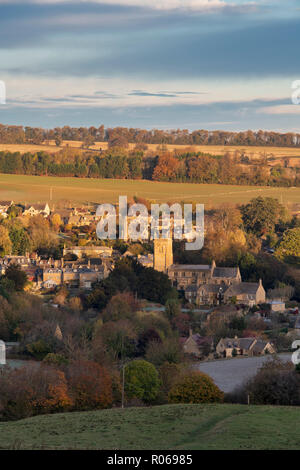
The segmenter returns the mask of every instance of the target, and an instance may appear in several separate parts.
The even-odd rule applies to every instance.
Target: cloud
[[[220,8],[230,5],[235,5],[237,2],[226,2],[222,0],[0,0],[0,4],[22,3],[27,4],[48,4],[52,5],[63,4],[88,4],[99,4],[114,5],[130,7],[148,8],[158,10],[172,10],[176,9],[195,10],[206,10]]]
[[[285,105],[272,106],[259,108],[256,112],[261,113],[272,115],[299,115],[300,113],[300,105],[289,104],[285,104]]]
[[[153,97],[174,97],[178,96],[176,94],[164,93],[154,93],[142,91],[137,90],[127,94],[130,96],[135,96],[148,97],[146,96]]]

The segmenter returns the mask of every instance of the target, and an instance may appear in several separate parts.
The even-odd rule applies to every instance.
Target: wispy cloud
[[[229,5],[236,5],[241,2],[235,1],[211,0],[0,0],[0,4],[22,3],[27,4],[78,4],[82,3],[115,5],[126,6],[130,6],[162,10],[186,9],[195,10],[206,10],[225,7]],[[253,4],[255,2],[249,2],[249,4]]]

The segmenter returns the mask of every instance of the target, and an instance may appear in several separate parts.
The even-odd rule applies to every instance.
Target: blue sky
[[[294,80],[300,80],[300,0],[269,1],[215,0],[97,0],[93,1],[29,0],[0,0],[0,80],[6,81],[7,103],[0,106],[0,122],[4,123],[51,127],[66,125],[76,126],[95,125],[170,128],[242,130],[253,129],[300,132],[300,107],[291,103],[291,85]]]

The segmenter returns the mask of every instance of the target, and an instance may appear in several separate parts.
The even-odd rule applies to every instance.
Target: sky
[[[77,126],[121,126],[142,128],[232,130],[262,129],[283,132],[300,132],[300,105],[293,104],[291,97],[300,86],[300,0],[94,0],[0,0],[0,80],[6,84],[6,104],[0,104],[0,123],[50,128],[64,125]],[[292,84],[299,79],[298,87],[293,91]]]

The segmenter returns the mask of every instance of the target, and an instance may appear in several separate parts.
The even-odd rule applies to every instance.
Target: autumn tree
[[[111,378],[107,370],[95,362],[89,361],[77,361],[72,363],[67,367],[66,374],[69,387],[69,391],[73,404],[73,409],[78,410],[87,410],[107,408],[112,405],[112,385]]]
[[[187,403],[191,404],[200,403],[214,403],[223,401],[223,394],[210,377],[202,372],[192,371],[183,376],[171,389],[168,396],[169,403]]]
[[[12,243],[9,236],[9,232],[8,232],[7,228],[2,225],[0,225],[0,256],[4,256],[10,254],[12,249]]]

